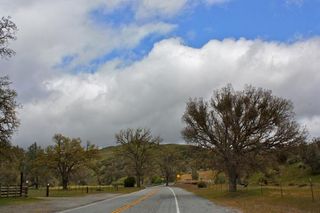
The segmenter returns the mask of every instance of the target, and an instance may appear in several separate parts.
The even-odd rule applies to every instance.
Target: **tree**
[[[183,120],[186,126],[182,132],[184,139],[188,142],[210,150],[214,155],[215,165],[217,169],[225,172],[229,179],[229,191],[233,192],[237,190],[237,181],[243,173],[257,166],[265,157],[269,153],[281,148],[302,142],[305,138],[305,131],[301,131],[298,124],[294,120],[293,106],[291,102],[282,98],[274,96],[270,90],[258,89],[248,85],[243,91],[235,91],[230,84],[220,90],[215,91],[210,101],[207,102],[202,99],[192,99],[187,103],[186,110],[183,116]]]
[[[315,174],[320,174],[320,138],[314,138],[311,143],[307,144],[303,144],[301,147],[301,154],[300,154],[304,163],[310,166],[312,174],[317,175]]]
[[[39,147],[35,141],[33,144],[28,147],[26,154],[26,160],[27,174],[28,178],[31,182],[32,185],[37,189],[38,189],[40,182],[44,183],[44,179],[46,179],[49,172],[48,169],[45,159],[45,153],[44,149],[40,146]],[[43,180],[41,182],[40,178],[41,179]]]
[[[141,183],[144,175],[146,166],[150,158],[150,150],[156,146],[158,146],[161,141],[161,137],[152,137],[150,129],[143,129],[140,128],[136,129],[132,129],[122,130],[117,134],[115,136],[117,143],[122,145],[121,151],[123,156],[127,158],[131,164],[134,170],[136,178],[137,183],[137,187],[141,187]]]
[[[56,134],[53,138],[55,145],[47,147],[47,155],[48,165],[57,172],[61,179],[63,188],[65,190],[67,189],[71,175],[78,169],[82,166],[86,165],[87,161],[95,158],[97,153],[96,148],[92,145],[88,146],[84,149],[81,145],[81,138],[71,138],[64,136],[60,134]]]
[[[15,90],[10,88],[10,86],[11,82],[10,82],[8,77],[0,77],[0,148],[0,152],[2,152],[1,150],[5,150],[3,149],[10,144],[10,140],[12,135],[19,125],[19,121],[17,117],[17,114],[16,109],[19,105],[17,103],[15,99],[16,99],[17,94]],[[0,153],[1,155],[4,153]]]
[[[16,38],[15,33],[16,35],[17,27],[14,22],[13,23],[10,19],[10,17],[2,17],[0,20],[0,57],[10,57],[16,53],[11,49],[7,47],[10,40],[15,40]]]
[[[14,131],[18,126],[19,122],[16,115],[16,109],[18,105],[15,99],[17,95],[16,91],[10,88],[11,83],[8,76],[3,76],[5,77],[0,77],[0,151],[5,149],[9,145],[9,141]],[[10,19],[10,17],[2,17],[0,20],[0,57],[11,57],[15,52],[7,47],[9,40],[13,40],[16,39],[15,34],[17,30],[16,26]],[[4,153],[0,153],[1,155]]]
[[[158,159],[160,170],[165,179],[166,185],[167,186],[168,186],[170,181],[174,179],[179,166],[179,158],[178,153],[177,153],[169,147],[161,147]]]

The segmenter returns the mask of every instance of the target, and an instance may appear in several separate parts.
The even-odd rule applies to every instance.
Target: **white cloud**
[[[15,85],[21,91],[20,98],[24,101],[40,96],[44,91],[39,82],[57,75],[61,74],[59,70],[52,68],[56,65],[59,64],[64,56],[75,55],[74,61],[70,64],[69,68],[75,67],[81,65],[85,65],[94,59],[120,48],[127,49],[133,48],[139,44],[143,38],[151,34],[165,35],[171,31],[175,26],[171,24],[159,21],[147,22],[142,24],[130,23],[117,27],[108,25],[107,20],[104,26],[94,24],[90,18],[90,12],[103,4],[104,0],[71,0],[67,1],[61,0],[52,1],[46,0],[36,0],[28,1],[28,4],[21,0],[2,0],[0,14],[12,16],[19,29],[18,35],[18,40],[11,44],[12,48],[17,52],[17,55],[8,61],[0,61],[1,67],[6,68],[1,70],[1,75],[5,74],[9,74]],[[107,7],[111,10],[118,7],[125,1],[108,1]]]
[[[316,38],[289,44],[256,40],[237,40],[227,39],[222,41],[212,40],[200,49],[196,49],[186,46],[178,39],[169,39],[158,42],[147,57],[126,68],[117,68],[116,62],[108,63],[95,74],[63,75],[50,80],[45,84],[48,97],[26,104],[21,112],[22,124],[18,134],[15,138],[16,143],[31,143],[34,139],[41,143],[49,143],[53,133],[60,132],[73,136],[78,136],[103,146],[113,144],[114,134],[122,128],[133,127],[149,127],[164,138],[166,142],[174,142],[181,141],[180,132],[182,128],[181,117],[185,107],[185,103],[189,97],[209,97],[214,89],[220,88],[228,83],[232,83],[236,89],[242,89],[245,84],[272,89],[276,95],[291,99],[294,103],[299,121],[311,129],[311,133],[315,136],[320,134],[319,118],[320,114],[320,101],[315,98],[318,94],[318,86],[320,82],[320,74],[317,69],[320,65],[320,38]]]
[[[200,2],[210,6],[227,2],[220,0],[204,0],[200,1],[190,0],[167,1],[121,0],[55,0],[1,0],[0,14],[11,15],[19,28],[18,39],[10,45],[18,54],[9,60],[0,60],[0,75],[9,74],[19,95],[19,99],[24,107],[20,112],[21,126],[13,141],[17,144],[28,145],[35,140],[41,144],[49,144],[54,133],[59,132],[76,137],[81,137],[104,146],[113,143],[114,134],[122,128],[139,126],[152,128],[156,134],[160,134],[167,142],[180,142],[181,118],[188,97],[209,96],[213,90],[231,82],[240,90],[245,83],[272,89],[278,95],[292,99],[296,107],[297,116],[301,122],[309,127],[313,135],[319,135],[320,102],[316,100],[320,79],[318,68],[320,64],[320,38],[315,38],[290,44],[241,39],[236,41],[231,39],[221,41],[213,40],[200,49],[189,48],[178,39],[169,39],[158,42],[146,57],[127,67],[119,68],[122,62],[115,60],[106,64],[94,74],[71,74],[66,71],[53,68],[64,56],[73,55],[77,56],[68,68],[86,64],[91,60],[117,49],[130,49],[135,47],[147,36],[151,34],[165,35],[175,28],[175,25],[165,22],[166,18],[174,16],[187,8],[194,7]],[[129,5],[134,9],[136,19],[143,19],[119,26],[112,26],[107,22],[99,25],[90,20],[90,12],[102,6],[107,14]]]
[[[140,18],[144,18],[154,16],[172,16],[176,14],[178,12],[186,5],[187,1],[187,0],[164,1],[162,1],[164,0],[140,0],[138,5],[137,12],[137,17]]]

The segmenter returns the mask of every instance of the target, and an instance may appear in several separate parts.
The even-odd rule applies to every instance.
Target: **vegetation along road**
[[[235,210],[215,205],[211,202],[202,198],[196,196],[191,193],[184,190],[184,189],[172,187],[161,187],[152,187],[144,189],[144,190],[108,199],[98,202],[76,208],[71,209],[60,212],[61,213],[80,213],[84,212],[91,213],[107,212],[114,213],[119,213],[123,212],[130,213],[159,213],[163,212],[170,213],[208,213],[212,212],[219,213],[235,212]]]

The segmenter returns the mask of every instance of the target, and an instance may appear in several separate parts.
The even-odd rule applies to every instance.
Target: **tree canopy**
[[[19,125],[19,121],[17,117],[17,115],[16,108],[19,106],[16,101],[17,94],[15,90],[11,88],[10,87],[11,82],[10,82],[8,77],[0,77],[0,141],[1,151],[3,147],[9,144],[12,135]]]
[[[122,130],[117,134],[115,135],[117,143],[122,145],[122,155],[129,159],[134,170],[136,176],[137,186],[140,187],[142,182],[148,160],[150,160],[150,150],[161,142],[161,137],[153,137],[150,130],[146,129],[139,128],[137,129],[130,129]]]
[[[64,136],[60,134],[56,134],[53,138],[55,145],[47,147],[47,154],[48,164],[51,168],[56,170],[57,174],[59,174],[62,182],[63,189],[67,189],[70,178],[73,173],[82,166],[86,165],[87,161],[95,157],[97,149],[92,145],[85,148],[81,146],[81,138],[71,138]]]
[[[236,91],[229,85],[219,90],[215,91],[212,97],[208,102],[201,99],[192,99],[187,103],[186,110],[183,116],[183,120],[186,126],[182,132],[183,137],[186,141],[211,150],[215,161],[215,166],[220,170],[224,171],[229,176],[229,191],[236,191],[237,180],[240,178],[244,171],[248,171],[256,166],[256,162],[260,162],[266,154],[273,151],[277,148],[288,146],[302,142],[305,138],[305,132],[299,128],[299,126],[294,119],[293,105],[290,101],[273,95],[271,91],[248,86],[242,91]]]
[[[7,47],[10,40],[15,40],[16,38],[15,33],[16,35],[17,29],[17,25],[16,27],[15,23],[10,20],[10,17],[2,17],[0,20],[0,57],[5,57],[3,58],[10,57],[15,54],[15,51]]]

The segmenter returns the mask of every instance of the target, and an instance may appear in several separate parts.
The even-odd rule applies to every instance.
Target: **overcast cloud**
[[[63,1],[35,0],[26,2],[22,0],[1,0],[0,15],[11,15],[19,28],[18,39],[10,45],[18,54],[11,59],[0,61],[0,75],[8,74],[19,94],[19,100],[24,107],[18,112],[22,124],[13,139],[14,144],[26,146],[36,141],[40,144],[49,144],[53,135],[59,133],[88,140],[101,146],[114,145],[114,134],[123,128],[133,127],[144,127],[151,128],[154,134],[160,135],[167,143],[183,143],[180,134],[183,125],[181,118],[187,100],[191,97],[210,97],[213,91],[231,82],[236,89],[242,89],[245,84],[271,89],[275,94],[293,100],[298,121],[307,127],[311,136],[320,136],[320,101],[317,97],[319,92],[320,78],[320,37],[315,37],[291,43],[243,39],[211,40],[202,47],[193,48],[185,44],[182,38],[169,37],[154,44],[152,50],[141,59],[129,64],[119,58],[107,62],[92,73],[69,71],[79,66],[84,66],[92,60],[118,49],[133,49],[145,38],[153,34],[165,36],[178,27],[165,18],[177,15],[185,8],[196,4],[191,0],[166,1],[134,1],[134,5],[126,0],[99,1],[77,0]],[[134,7],[136,20],[143,20],[116,26],[106,22],[104,25],[93,23],[89,14],[100,6],[106,14],[126,5]],[[205,0],[201,2],[209,6],[229,1],[214,0]],[[65,65],[66,57],[73,58]]]

